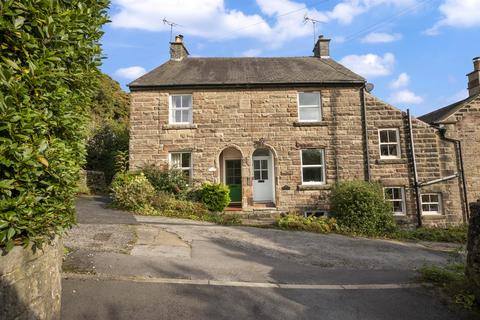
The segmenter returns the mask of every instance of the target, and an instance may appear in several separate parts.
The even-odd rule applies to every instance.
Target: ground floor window
[[[405,208],[405,199],[404,188],[402,187],[386,187],[385,189],[384,187],[384,192],[385,200],[386,200],[392,203],[393,211],[394,215],[404,215],[406,211]]]
[[[433,214],[441,214],[442,212],[441,199],[441,194],[437,193],[430,193],[426,194],[422,194],[421,196],[422,208],[422,214],[426,215]]]
[[[192,166],[191,153],[187,152],[172,152],[174,153],[170,153],[170,167],[173,168],[181,170],[189,180],[192,176]]]
[[[324,149],[305,149],[301,151],[302,184],[321,184],[325,183],[325,176],[324,153]]]

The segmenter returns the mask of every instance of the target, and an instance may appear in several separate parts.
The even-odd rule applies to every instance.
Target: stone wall
[[[408,119],[405,113],[368,94],[367,99],[367,113],[371,175],[372,180],[378,182],[384,186],[401,187],[405,188],[406,206],[406,215],[395,217],[401,222],[417,221],[417,212],[414,185],[413,165],[408,128]],[[436,129],[419,120],[412,118],[412,126],[418,177],[418,182],[426,182],[452,175],[459,171],[457,164],[455,144],[441,139]],[[443,208],[441,215],[422,215],[423,224],[430,225],[443,226],[447,224],[458,224],[463,222],[461,199],[460,179],[456,178],[448,181],[420,188],[422,193],[441,193]],[[401,151],[401,159],[380,159],[378,130],[384,128],[399,128]]]
[[[95,194],[100,194],[106,192],[107,190],[106,182],[104,173],[100,171],[84,170],[80,170],[80,178],[78,184],[80,189],[80,193]]]
[[[60,319],[61,295],[61,268],[63,253],[63,247],[61,242],[58,238],[50,245],[45,245],[43,251],[38,249],[36,253],[33,253],[31,247],[25,249],[19,246],[15,247],[5,256],[0,256],[0,319],[4,320],[17,319],[42,319],[51,320]]]
[[[168,166],[168,152],[191,152],[193,161],[193,178],[199,182],[207,180],[221,182],[220,157],[223,150],[232,147],[240,151],[242,159],[243,209],[248,211],[252,205],[252,155],[257,147],[262,146],[270,149],[274,158],[275,180],[275,204],[281,211],[301,211],[307,209],[329,209],[330,189],[335,182],[344,180],[365,179],[365,159],[362,118],[361,89],[340,87],[318,88],[253,89],[207,89],[196,91],[150,91],[132,92],[130,119],[130,169],[134,170],[150,164],[162,167]],[[408,151],[407,119],[401,111],[367,94],[367,109],[370,158],[372,178],[386,186],[403,186],[406,190],[407,209],[406,216],[399,219],[409,223],[415,222],[416,212],[414,193],[410,187],[414,183]],[[413,124],[420,181],[428,181],[456,173],[454,144],[441,140],[434,128],[414,118]],[[441,192],[443,199],[444,211],[442,215],[425,217],[426,224],[436,225],[455,224],[462,221],[458,178],[450,181],[424,188],[425,192]],[[326,185],[301,185],[301,150],[307,148],[321,148],[325,149]],[[193,125],[168,125],[169,94],[184,93],[192,94],[193,108]],[[298,123],[297,93],[304,91],[317,91],[321,92],[322,121],[317,123]],[[385,161],[379,159],[378,146],[378,128],[400,128],[402,159]]]
[[[470,208],[471,215],[470,219],[468,235],[467,252],[467,257],[466,274],[472,285],[476,298],[478,304],[480,305],[480,201],[475,203],[471,203]]]

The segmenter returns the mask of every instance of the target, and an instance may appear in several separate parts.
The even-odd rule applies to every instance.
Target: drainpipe
[[[446,137],[446,133],[447,129],[442,125],[441,124],[438,128],[440,135],[443,140],[455,143],[456,146],[458,150],[458,157],[460,169],[460,174],[462,182],[463,195],[465,214],[463,218],[464,218],[464,222],[470,221],[469,220],[469,210],[467,190],[466,181],[464,171],[464,164],[463,157],[462,144],[461,140]]]
[[[367,114],[366,103],[366,86],[364,85],[361,90],[362,115],[363,132],[364,138],[364,145],[365,167],[366,165],[365,172],[365,180],[369,182],[371,180],[370,165],[369,153],[368,132]]]
[[[416,161],[415,151],[413,135],[412,124],[410,111],[411,110],[407,109],[408,124],[409,138],[411,151],[412,163],[413,165],[414,185],[416,199],[417,217],[417,226],[420,227],[422,226],[422,211],[420,199],[420,186],[418,180],[417,164]]]

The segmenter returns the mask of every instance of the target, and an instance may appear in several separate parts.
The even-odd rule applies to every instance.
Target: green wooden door
[[[241,160],[225,160],[225,184],[229,187],[230,191],[231,202],[241,202],[242,198],[242,187],[241,182],[242,184],[241,169]]]

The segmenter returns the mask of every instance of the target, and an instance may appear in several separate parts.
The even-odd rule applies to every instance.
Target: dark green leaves
[[[15,245],[32,243],[39,247],[42,241],[70,227],[74,221],[74,201],[79,169],[83,164],[85,156],[86,123],[92,98],[97,87],[98,70],[101,60],[99,42],[102,35],[101,26],[108,21],[106,10],[109,2],[105,0],[53,0],[49,1],[27,0],[2,0],[0,4],[0,112],[0,248],[8,251]]]

